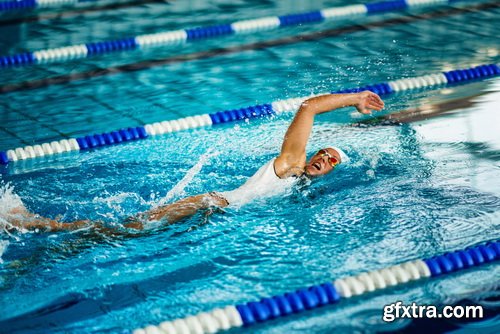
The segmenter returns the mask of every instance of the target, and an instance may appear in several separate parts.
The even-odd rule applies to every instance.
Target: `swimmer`
[[[159,221],[171,224],[193,215],[200,211],[226,207],[230,205],[243,205],[254,199],[278,195],[293,185],[299,177],[305,176],[311,178],[322,176],[332,172],[339,164],[348,162],[348,156],[339,148],[332,146],[327,146],[316,153],[306,162],[306,145],[311,133],[315,116],[319,114],[350,106],[356,108],[361,114],[369,114],[374,110],[381,111],[384,107],[384,103],[378,95],[368,90],[360,93],[346,94],[331,94],[314,97],[303,102],[286,132],[280,154],[268,162],[263,166],[241,186],[235,190],[224,192],[211,192],[188,197],[167,205],[160,206],[128,218],[123,226],[135,230],[142,230],[148,222]],[[110,231],[101,224],[84,220],[72,222],[61,222],[57,219],[51,219],[30,213],[25,208],[17,208],[11,212],[10,223],[15,227],[27,229],[40,229],[53,231],[66,230],[76,230],[90,226],[104,232]]]

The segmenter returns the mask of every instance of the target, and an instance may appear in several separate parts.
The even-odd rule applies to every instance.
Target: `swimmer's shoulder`
[[[274,161],[274,171],[276,176],[281,179],[286,179],[291,177],[296,178],[301,176],[304,172],[305,160],[305,155],[303,159],[299,159],[298,161],[295,159],[290,159],[292,158],[285,155],[281,155],[276,157]]]

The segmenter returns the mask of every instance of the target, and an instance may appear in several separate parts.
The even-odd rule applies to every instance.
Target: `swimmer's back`
[[[263,166],[239,188],[233,190],[219,193],[228,201],[230,206],[240,206],[257,199],[270,197],[282,194],[290,190],[293,185],[295,184],[297,179],[292,177],[282,179],[277,176],[274,167],[275,158],[273,158]]]

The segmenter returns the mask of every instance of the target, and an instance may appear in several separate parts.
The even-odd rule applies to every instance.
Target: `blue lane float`
[[[338,303],[340,300],[395,286],[405,284],[409,282],[443,275],[483,265],[500,259],[500,241],[492,241],[487,243],[452,252],[426,259],[411,261],[385,268],[338,279],[325,283],[267,298],[235,305],[231,305],[179,319],[165,321],[156,326],[151,325],[133,330],[133,334],[155,334],[159,333],[178,334],[198,334],[213,333],[241,326],[248,327],[282,317]]]
[[[125,39],[117,40],[101,42],[93,43],[89,43],[85,45],[87,53],[90,57],[92,55],[103,54],[117,51],[132,50],[136,49],[139,46],[136,42],[135,38],[127,38]]]
[[[311,287],[300,289],[296,291],[275,296],[268,298],[263,298],[260,300],[237,305],[235,307],[241,318],[243,326],[249,326],[259,322],[262,322],[280,317],[289,315],[293,313],[298,313],[327,305],[336,303],[340,300],[340,296],[331,282],[323,284],[311,286]]]
[[[280,27],[300,25],[301,24],[315,23],[320,22],[325,20],[325,17],[323,16],[321,11],[313,11],[311,12],[278,16]]]
[[[246,34],[267,31],[286,27],[317,23],[324,21],[345,19],[363,16],[395,12],[415,7],[445,5],[457,2],[452,0],[397,0],[393,1],[382,1],[372,3],[328,8],[310,12],[237,21],[232,23],[162,32],[123,38],[116,40],[96,42],[27,52],[19,54],[0,56],[0,68],[4,68],[34,64],[45,64],[86,58],[97,55],[156,47],[177,45],[182,43],[237,34]],[[40,3],[77,3],[79,0],[22,0],[16,1],[0,2],[0,11],[10,10],[15,6],[24,8],[28,6],[40,6]]]
[[[134,127],[136,128],[121,129],[117,131],[113,131],[109,133],[96,134],[75,138],[81,150],[86,150],[99,147],[108,146],[125,142],[133,140],[144,139],[148,136],[146,131],[144,127]]]
[[[362,86],[357,88],[339,90],[306,96],[281,100],[270,103],[188,117],[169,121],[157,122],[143,126],[129,128],[98,134],[93,134],[76,138],[65,139],[32,146],[20,147],[0,153],[0,164],[6,165],[12,162],[72,151],[84,151],[147,138],[151,136],[161,135],[184,130],[270,116],[295,111],[299,108],[303,101],[311,97],[331,93],[353,93],[368,90],[383,96],[420,89],[430,89],[457,85],[493,77],[500,75],[500,67],[496,64],[488,64],[465,69],[454,70],[440,73],[430,74],[418,77],[408,78]]]
[[[0,2],[0,13],[3,12],[12,11],[16,11],[28,9],[32,9],[37,7],[37,1],[35,0],[22,0],[18,1],[4,1]]]
[[[0,1],[0,13],[4,12],[32,10],[38,8],[42,8],[57,7],[62,6],[73,5],[84,2],[96,2],[100,0],[12,0],[10,1]]]
[[[407,1],[403,0],[394,0],[396,1],[391,1],[379,2],[371,3],[366,5],[367,9],[367,14],[372,15],[370,14],[375,14],[396,11],[405,9],[411,6],[409,4]]]

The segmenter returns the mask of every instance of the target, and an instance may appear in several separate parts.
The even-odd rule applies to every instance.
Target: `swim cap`
[[[331,146],[329,147],[335,150],[339,153],[341,161],[341,164],[345,164],[349,163],[350,159],[346,153],[341,149],[335,146]]]

